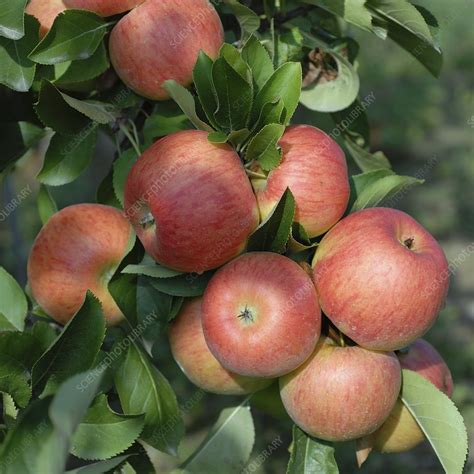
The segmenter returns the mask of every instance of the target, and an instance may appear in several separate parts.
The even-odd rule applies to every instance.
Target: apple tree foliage
[[[0,0],[0,150],[0,179],[15,171],[15,162],[46,136],[50,138],[39,180],[38,209],[43,223],[58,209],[48,189],[73,182],[89,167],[99,134],[110,135],[117,145],[116,160],[97,192],[97,202],[122,208],[125,177],[141,152],[159,137],[193,127],[209,132],[210,142],[233,144],[246,164],[256,159],[264,173],[273,170],[281,160],[278,142],[298,106],[329,115],[342,145],[360,172],[351,177],[351,199],[348,212],[378,205],[422,180],[395,174],[386,155],[371,151],[368,120],[360,101],[357,68],[358,43],[348,35],[349,26],[373,34],[375,40],[393,40],[435,76],[441,72],[442,54],[437,42],[438,22],[426,8],[401,0],[266,0],[261,2],[228,0],[215,5],[225,25],[227,41],[214,61],[201,52],[194,69],[194,85],[188,90],[170,80],[165,86],[173,100],[155,103],[138,96],[111,75],[106,39],[118,17],[104,19],[87,11],[67,10],[57,17],[50,32],[40,41],[38,20],[24,13],[26,0]],[[88,293],[81,309],[64,328],[57,327],[5,270],[0,267],[0,392],[3,410],[0,428],[0,473],[63,473],[72,455],[82,465],[69,473],[154,472],[148,456],[152,449],[175,455],[185,431],[177,396],[152,357],[151,342],[177,314],[185,298],[202,295],[211,274],[187,275],[159,266],[134,248],[109,286],[127,321],[120,329],[107,330],[99,303]],[[466,430],[457,409],[447,397],[415,373],[404,370],[401,398],[421,427],[447,473],[461,473],[467,452]],[[182,473],[240,473],[251,455],[255,438],[250,396],[239,405],[225,409],[199,448],[174,471]],[[273,213],[251,236],[248,249],[285,253],[297,260],[306,260],[318,242],[310,240],[301,226],[294,223],[295,201],[288,189]],[[294,425],[287,473],[338,473],[334,445],[310,437]],[[109,400],[119,398],[120,413],[111,408]]]

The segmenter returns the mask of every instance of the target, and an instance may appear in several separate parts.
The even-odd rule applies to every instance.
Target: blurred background
[[[417,176],[426,180],[425,184],[398,196],[394,206],[409,212],[440,241],[450,261],[455,262],[448,300],[438,322],[426,337],[439,351],[450,366],[455,383],[453,398],[465,418],[470,438],[471,457],[465,472],[474,472],[473,450],[474,420],[474,257],[465,248],[474,241],[474,107],[473,97],[474,75],[474,56],[472,52],[474,41],[474,4],[468,0],[433,0],[421,2],[435,14],[440,24],[440,38],[444,54],[444,66],[440,79],[435,79],[414,59],[390,41],[383,41],[354,29],[351,33],[360,43],[359,70],[361,81],[361,98],[373,93],[376,99],[367,111],[372,128],[372,151],[382,150],[389,158],[397,173]],[[42,154],[39,148],[22,159],[15,173],[4,181],[0,196],[0,210],[15,198],[21,197],[21,204],[8,215],[0,214],[0,263],[22,283],[26,284],[26,259],[33,240],[41,226],[36,205],[37,185],[34,178],[41,166]],[[184,377],[173,362],[164,337],[154,345],[153,354],[159,367],[170,380],[182,404],[194,399],[185,415],[188,435],[183,443],[180,454],[184,459],[202,439],[210,425],[215,422],[222,408],[240,403],[241,399],[200,394]],[[255,397],[253,412],[256,424],[256,444],[253,455],[254,459],[273,442],[276,449],[262,465],[250,472],[276,474],[285,472],[291,438],[290,423],[279,411],[278,399],[270,391]],[[78,202],[94,201],[97,187],[108,171],[114,152],[113,144],[103,137],[91,167],[73,184],[52,190],[59,208]],[[408,453],[397,455],[372,454],[359,473],[442,473],[442,469],[428,445],[423,445]],[[337,449],[341,473],[357,472],[352,444]],[[323,116],[301,109],[294,121],[313,123],[330,132],[334,125]],[[151,453],[159,472],[166,473],[173,465],[171,459],[157,453]]]

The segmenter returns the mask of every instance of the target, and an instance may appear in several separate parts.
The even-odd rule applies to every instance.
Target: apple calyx
[[[411,250],[413,249],[414,239],[415,241],[414,237],[409,237],[403,241],[403,245],[408,249]]]
[[[155,224],[155,220],[153,215],[151,212],[147,212],[140,220],[139,223],[143,229],[146,229],[153,226]]]
[[[238,318],[246,323],[250,323],[254,322],[254,317],[252,312],[246,305],[245,308],[238,314]]]

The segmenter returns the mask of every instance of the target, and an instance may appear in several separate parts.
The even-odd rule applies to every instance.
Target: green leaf
[[[115,193],[122,206],[124,206],[124,190],[127,177],[133,165],[137,160],[137,155],[132,147],[121,154],[119,158],[114,162],[113,167],[113,184]]]
[[[80,372],[90,369],[95,361],[105,335],[105,321],[99,301],[88,291],[83,306],[68,323],[62,332],[34,366],[32,372],[32,380],[33,388],[37,391],[42,390],[44,396],[55,392],[64,380]]]
[[[294,198],[290,190],[287,188],[273,212],[268,217],[256,230],[249,238],[248,245],[248,251],[270,251],[278,253],[284,253],[291,232],[296,206]]]
[[[364,98],[363,102],[357,99],[348,107],[340,111],[335,112],[331,114],[337,128],[348,139],[353,141],[363,148],[367,148],[370,143],[370,128],[366,112],[366,109],[375,101],[375,97],[372,92]]]
[[[291,62],[281,65],[265,84],[261,90],[256,96],[253,114],[254,119],[257,119],[264,105],[268,103],[276,103],[280,98],[285,104],[286,112],[285,124],[288,124],[297,107],[300,98],[302,78],[302,71],[300,63]]]
[[[266,125],[253,137],[248,146],[246,156],[246,161],[257,161],[261,168],[266,171],[269,171],[276,168],[280,164],[281,158],[281,151],[278,145],[278,143],[285,130],[285,126],[274,123]]]
[[[57,132],[64,134],[79,134],[87,133],[91,126],[90,121],[84,114],[76,110],[67,103],[65,99],[66,95],[61,93],[54,85],[47,81],[43,81],[40,89],[38,101],[35,108],[38,116],[44,125],[48,126]]]
[[[29,90],[33,82],[36,70],[36,64],[28,58],[28,55],[37,43],[39,31],[39,23],[33,16],[25,15],[25,33],[20,39],[16,40],[0,37],[0,63],[2,66],[0,70],[0,82],[10,88],[19,92],[25,92]]]
[[[468,443],[467,432],[462,417],[453,402],[442,392],[423,377],[412,371],[404,369],[401,396],[402,401],[416,420],[438,457],[446,473],[462,473],[468,450]]]
[[[252,71],[254,83],[257,91],[261,89],[274,72],[273,64],[268,52],[258,39],[254,36],[251,36],[243,47],[241,54],[243,59],[249,66]]]
[[[242,129],[246,127],[249,115],[252,108],[253,96],[253,92],[251,84],[235,69],[234,69],[224,57],[220,57],[214,62],[212,70],[213,83],[216,91],[218,106],[214,115],[216,121],[225,131],[230,132]]]
[[[14,40],[19,40],[25,35],[24,18],[24,12],[27,0],[0,0],[0,36]]]
[[[440,49],[432,35],[429,27],[425,20],[425,16],[419,10],[416,6],[405,0],[369,0],[366,5],[374,17],[373,23],[386,29],[390,38],[411,54],[435,76],[437,77],[441,70],[443,57]],[[430,14],[431,19],[434,17]]]
[[[304,3],[314,5],[322,8],[367,31],[373,31],[372,20],[372,15],[365,5],[367,0],[303,0]]]
[[[30,371],[36,361],[39,359],[46,348],[38,333],[33,333],[8,331],[8,332],[0,332],[0,355],[8,356],[9,357],[22,366],[25,371]]]
[[[193,297],[202,295],[213,273],[211,272],[207,272],[201,275],[195,274],[184,274],[171,278],[153,278],[150,283],[157,289],[162,292],[173,296],[186,297]]]
[[[214,113],[217,108],[217,104],[214,86],[212,76],[213,61],[205,52],[201,50],[193,70],[193,79],[202,108],[209,122],[214,128],[218,128],[217,122],[215,122]]]
[[[83,466],[72,470],[66,471],[66,474],[102,474],[108,472],[112,472],[112,470],[122,464],[125,460],[129,458],[129,454],[124,456],[120,456],[109,460]],[[121,472],[120,470],[121,474],[126,474],[125,471]]]
[[[247,462],[252,451],[255,439],[255,430],[251,412],[246,399],[240,406],[223,409],[216,423],[205,439],[196,451],[184,464],[183,468],[185,473],[212,473],[217,472],[229,474],[239,474]]]
[[[11,329],[23,331],[24,327],[24,323],[27,313],[28,306],[26,297],[22,289],[13,277],[2,267],[0,267],[0,312],[3,316],[3,321],[7,322],[6,327],[2,326],[2,322],[0,319],[0,330]]]
[[[377,207],[383,202],[392,204],[389,206],[392,207],[397,196],[402,197],[408,188],[419,184],[423,184],[424,180],[408,176],[401,176],[391,173],[387,170],[378,170],[367,173],[362,174],[364,175],[353,176],[352,180],[356,182],[358,180],[358,176],[365,181],[368,177],[362,177],[366,174],[373,176],[377,175],[380,178],[366,184],[362,189],[360,183],[353,186],[357,189],[358,187],[360,190],[350,212],[354,212],[369,207]],[[386,176],[380,176],[385,171]]]
[[[349,152],[360,169],[365,172],[370,171],[381,169],[390,169],[391,167],[390,163],[386,156],[381,152],[371,153],[366,149],[360,146],[352,140],[345,137],[345,144]]]
[[[63,99],[69,106],[81,113],[90,119],[100,124],[107,124],[114,121],[118,118],[119,113],[114,105],[94,100],[79,100],[64,93],[60,92]]]
[[[222,144],[227,143],[228,139],[229,136],[223,132],[215,131],[217,132],[212,132],[208,134],[208,140],[210,143],[217,144]]]
[[[259,116],[258,120],[253,128],[254,131],[262,129],[265,125],[272,124],[286,124],[286,114],[285,105],[282,99],[280,99],[275,102],[265,104],[262,109]]]
[[[185,114],[183,114],[181,110],[174,101],[169,101],[164,103],[160,102],[157,106],[155,112],[146,119],[143,129],[143,133],[146,145],[151,145],[156,139],[182,130],[186,130],[192,127],[192,125]]]
[[[136,302],[136,289],[137,281],[136,275],[120,275],[112,280],[109,286],[109,291],[120,309],[125,316],[129,324],[133,327],[137,325]]]
[[[48,221],[50,217],[58,211],[58,209],[53,197],[51,196],[48,187],[41,183],[38,195],[37,200],[38,209],[40,218],[43,225]]]
[[[236,17],[239,23],[241,30],[241,41],[244,42],[256,31],[260,28],[260,18],[254,11],[238,2],[237,0],[224,0],[224,3],[229,6]]]
[[[55,397],[48,397],[33,401],[20,416],[13,429],[9,431],[0,451],[0,457],[2,461],[2,474],[35,474],[39,473],[60,474],[64,472],[70,448],[71,437],[94,397],[101,380],[100,376],[96,377],[91,383],[83,388],[83,380],[89,379],[90,373],[81,373],[71,378],[61,385]]]
[[[80,176],[83,171],[89,166],[94,152],[97,140],[97,125],[92,122],[90,128],[86,129],[78,135],[74,136],[68,135],[62,135],[57,133],[53,136],[45,156],[43,167],[37,176],[38,182],[51,186],[58,186],[70,183]]]
[[[113,412],[107,402],[107,398],[104,394],[99,396],[90,408],[75,433],[73,439],[71,453],[82,459],[91,460],[104,460],[117,455],[125,450],[132,445],[142,431],[144,424],[144,415],[124,415]]]
[[[31,397],[32,392],[29,383],[29,376],[24,367],[10,356],[4,354],[0,354],[0,392],[2,392],[10,395],[18,406],[22,408],[26,407]]]
[[[179,443],[184,431],[183,421],[174,392],[166,379],[152,364],[147,355],[133,342],[129,346],[125,356],[115,375],[115,383],[122,407],[125,414],[145,414],[145,427],[141,436],[143,440],[155,448],[170,454],[175,455]]]
[[[41,64],[54,64],[67,61],[82,60],[90,58],[98,48],[106,32],[107,25],[103,19],[97,15],[89,11],[83,10],[66,10],[57,16],[51,29],[31,53],[29,57],[34,61]]]
[[[334,455],[334,448],[331,443],[325,441],[317,440],[309,436],[294,424],[293,429],[293,441],[291,449],[291,453],[289,463],[287,469],[287,474],[338,474],[339,470]]]
[[[150,277],[157,278],[170,278],[175,277],[183,273],[154,263],[146,263],[144,264],[137,264],[139,265],[132,264],[125,267],[122,271],[122,273],[129,274],[145,275]]]
[[[82,60],[69,61],[55,65],[56,75],[55,84],[59,86],[73,84],[90,80],[96,78],[107,70],[110,65],[107,55],[107,51],[104,43],[102,42],[90,58]]]
[[[330,80],[320,80],[308,88],[302,89],[300,102],[311,110],[322,112],[333,112],[343,110],[352,104],[357,97],[360,85],[359,77],[354,67],[345,57],[333,50],[323,51],[332,57],[337,65],[337,78]]]
[[[195,100],[192,94],[185,88],[173,80],[168,80],[164,82],[164,87],[171,97],[179,106],[184,113],[197,129],[198,129],[210,132],[214,130],[211,127],[197,116],[196,109]]]

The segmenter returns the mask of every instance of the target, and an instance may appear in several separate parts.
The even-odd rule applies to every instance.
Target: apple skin
[[[327,441],[345,441],[359,438],[373,432],[387,419],[398,397],[401,385],[401,372],[400,365],[394,353],[370,351],[357,346],[338,347],[330,338],[321,338],[312,356],[298,369],[280,379],[280,392],[283,403],[288,413],[295,423],[308,434]]]
[[[140,95],[153,100],[167,100],[170,96],[163,86],[164,81],[172,79],[185,87],[192,83],[192,72],[200,50],[215,60],[224,41],[223,26],[217,13],[208,0],[148,0],[122,18],[112,31],[110,38],[110,55],[112,63],[117,73],[126,85]]]
[[[159,140],[146,150],[132,168],[127,178],[125,189],[125,206],[126,212],[147,252],[160,264],[180,271],[201,273],[220,266],[232,259],[244,250],[248,237],[258,225],[258,210],[255,197],[238,154],[228,145],[215,145],[208,141],[206,131],[188,130],[175,133]],[[142,221],[147,218],[155,220],[151,225],[144,226]]]
[[[335,224],[343,215],[348,203],[350,191],[346,161],[343,151],[333,139],[317,128],[307,125],[295,125],[287,128],[279,143],[282,150],[282,160],[279,166],[270,172],[267,179],[254,179],[252,183],[255,189],[262,221],[270,214],[279,201],[285,190],[289,187],[295,198],[296,204],[296,211],[295,220],[303,225],[310,238],[315,237],[322,234]]]
[[[108,284],[118,266],[133,245],[135,235],[128,221],[118,209],[98,204],[77,204],[65,208],[53,215],[45,224],[35,239],[28,259],[28,279],[34,299],[54,320],[65,325],[81,307],[87,290],[91,290],[101,302],[107,324],[111,326],[122,322],[123,315],[108,290]]]
[[[448,288],[448,271],[446,258],[439,244],[425,229],[410,216],[399,210],[384,208],[372,208],[353,213],[339,222],[321,241],[313,262],[314,276],[322,310],[339,329],[359,345],[368,349],[389,351],[405,347],[426,332],[434,322],[444,302]]]
[[[426,439],[418,424],[409,411],[399,399],[388,418],[380,428],[369,437],[371,445],[380,452],[389,453],[396,453],[410,450]],[[441,356],[432,345],[422,339],[418,339],[408,348],[407,352],[397,354],[402,368],[414,371],[432,383],[450,398],[453,388],[453,381],[449,368]]]
[[[270,385],[273,381],[269,379],[246,377],[233,373],[225,369],[210,352],[205,340],[202,327],[201,298],[195,298],[184,303],[179,315],[171,324],[169,338],[172,352],[176,361],[190,381],[207,392],[226,395],[240,395],[252,393]]]
[[[57,15],[67,9],[66,6],[62,0],[31,0],[26,7],[25,12],[35,17],[40,22],[40,37],[44,37],[51,28]]]
[[[90,11],[104,17],[115,15],[121,13],[126,12],[141,4],[145,0],[63,0],[68,9],[82,9]]]
[[[316,292],[312,280],[298,264],[286,257],[271,252],[251,252],[238,257],[218,271],[209,282],[204,294],[202,306],[204,335],[210,350],[223,366],[232,372],[253,377],[275,378],[291,371],[300,365],[310,356],[320,335],[321,315]]]

